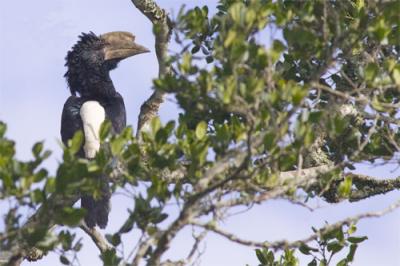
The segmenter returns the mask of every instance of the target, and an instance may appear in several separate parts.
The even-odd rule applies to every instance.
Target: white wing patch
[[[97,152],[100,148],[100,142],[99,133],[101,125],[105,119],[105,111],[103,107],[96,101],[87,101],[81,106],[80,113],[81,119],[82,119],[85,138],[84,150],[86,158],[90,159],[94,158]]]

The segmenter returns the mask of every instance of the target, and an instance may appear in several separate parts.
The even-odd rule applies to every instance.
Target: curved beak
[[[135,43],[135,36],[128,32],[112,32],[101,35],[100,38],[103,39],[106,44],[104,49],[105,59],[106,60],[118,59],[122,60],[127,58],[138,54],[151,52],[150,50],[143,46],[139,44]]]
[[[105,49],[105,60],[118,59],[125,59],[132,56],[143,53],[147,53],[151,51],[144,46],[134,43],[130,46],[120,47],[107,46]]]

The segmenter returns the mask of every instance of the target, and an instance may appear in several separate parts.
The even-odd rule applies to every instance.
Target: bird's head
[[[149,50],[143,46],[135,43],[135,36],[129,32],[117,31],[103,34],[98,36],[92,32],[88,33],[83,33],[79,36],[79,40],[68,53],[66,59],[66,65],[68,69],[65,75],[67,79],[72,95],[76,92],[81,92],[79,88],[85,77],[94,76],[99,76],[117,67],[118,63],[122,60],[138,54],[150,52]]]

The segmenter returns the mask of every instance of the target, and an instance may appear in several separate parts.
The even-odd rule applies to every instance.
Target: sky
[[[135,127],[141,103],[151,95],[152,79],[156,77],[158,70],[151,25],[147,18],[137,11],[129,0],[52,0],[30,1],[0,1],[0,119],[8,124],[8,137],[15,140],[17,144],[17,157],[24,160],[31,158],[30,148],[36,141],[45,140],[45,147],[53,151],[53,155],[44,165],[54,172],[61,158],[60,137],[59,132],[62,107],[69,94],[63,75],[65,73],[64,60],[66,53],[77,40],[77,36],[82,32],[92,31],[99,34],[111,31],[128,31],[135,34],[137,42],[151,49],[151,53],[140,55],[123,61],[112,74],[115,87],[124,96],[129,124]],[[344,203],[329,205],[317,200],[311,203],[319,208],[311,212],[307,209],[282,200],[271,201],[255,207],[245,214],[234,216],[222,224],[225,230],[238,233],[241,237],[262,241],[266,240],[270,241],[283,239],[296,240],[306,237],[312,233],[311,226],[319,227],[324,225],[325,221],[332,223],[348,216],[368,211],[377,211],[383,209],[400,198],[400,191],[395,191],[383,196],[379,196],[357,203]],[[358,225],[358,235],[368,235],[369,239],[360,245],[353,265],[360,266],[400,266],[400,211],[398,210],[378,219],[361,220]],[[237,245],[210,233],[206,240],[205,252],[201,259],[201,265],[210,266],[232,265],[234,266],[257,265],[257,260],[252,248],[248,248]],[[109,226],[103,233],[112,232],[118,229],[126,216],[126,208],[133,208],[124,197],[117,195],[112,198],[112,209]],[[83,239],[84,247],[79,256],[81,265],[101,265],[97,249],[87,236],[76,230]],[[186,230],[177,237],[164,258],[181,258],[191,243],[190,230]],[[359,165],[357,172],[374,176],[395,177],[400,175],[400,171],[395,165],[380,167],[369,165]],[[176,14],[182,4],[189,6],[198,5],[209,5],[211,10],[215,6],[217,1],[171,0],[158,0],[159,4],[172,14]],[[170,98],[161,106],[160,115],[163,121],[176,118],[179,112],[173,100]],[[57,255],[51,254],[36,263],[23,262],[23,265],[60,265]],[[126,238],[126,245],[134,243],[134,239]],[[309,260],[302,260],[300,265],[305,265]]]

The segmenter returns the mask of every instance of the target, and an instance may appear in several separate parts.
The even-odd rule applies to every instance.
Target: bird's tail
[[[107,177],[101,177],[101,181],[102,185],[101,190],[101,199],[96,200],[91,196],[83,196],[81,199],[81,206],[87,210],[86,215],[84,219],[87,226],[91,228],[97,225],[103,229],[107,226],[108,221],[108,217],[110,210],[110,203],[111,193],[109,185],[107,181]]]

